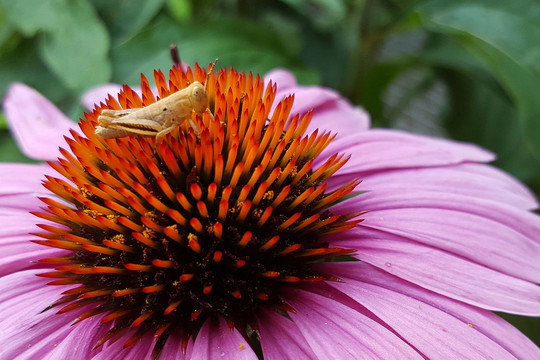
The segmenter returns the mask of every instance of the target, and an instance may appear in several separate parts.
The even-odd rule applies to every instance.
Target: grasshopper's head
[[[200,82],[196,81],[190,85],[191,89],[190,97],[192,102],[193,110],[199,114],[205,111],[208,105],[208,98],[206,90],[204,86]]]

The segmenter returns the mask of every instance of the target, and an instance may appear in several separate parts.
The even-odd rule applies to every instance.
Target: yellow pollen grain
[[[89,209],[85,210],[82,212],[89,216],[95,219],[97,216],[102,215],[102,214],[97,211]]]
[[[239,347],[242,351],[243,349],[244,351],[245,347],[244,343],[241,343]]]
[[[123,244],[125,243],[125,239],[124,235],[120,234],[117,234],[110,240],[117,243]]]
[[[467,325],[472,328],[473,328],[473,325],[470,323],[467,324]]]
[[[155,236],[155,231],[149,228],[145,227],[145,228],[142,233],[143,236],[148,239],[153,239]]]
[[[237,213],[241,209],[244,204],[244,202],[240,202],[242,201],[238,202],[237,202],[235,206],[230,208],[229,209],[229,213],[233,214]]]
[[[187,237],[188,239],[188,241],[194,241],[198,242],[198,238],[197,235],[193,234],[194,233],[189,233]]]
[[[153,221],[157,219],[157,216],[154,211],[149,211],[144,214],[144,216],[152,220]]]
[[[173,286],[175,286],[175,287],[179,284],[179,280],[178,282],[177,280],[173,282]]]
[[[213,233],[214,231],[214,224],[209,224],[206,229],[207,232],[209,233]]]
[[[295,166],[294,166],[291,171],[290,174],[293,178],[294,177],[296,176],[298,172],[298,168]]]
[[[267,191],[263,196],[263,199],[268,200],[272,200],[274,197],[275,196],[274,191],[270,190],[271,191]]]
[[[115,224],[117,221],[118,216],[113,214],[110,214],[106,216],[108,220],[110,220],[114,222]]]
[[[257,219],[261,217],[264,211],[261,209],[256,209],[252,212],[252,216]]]
[[[85,188],[78,186],[78,190],[81,195],[87,198],[91,197],[93,195],[90,191]]]

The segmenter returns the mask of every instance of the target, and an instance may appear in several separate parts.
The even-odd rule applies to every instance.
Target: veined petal
[[[26,193],[49,193],[43,186],[41,182],[45,177],[45,175],[51,175],[56,172],[49,166],[45,164],[27,164],[5,163],[0,163],[0,195],[8,195]]]
[[[11,85],[3,102],[3,109],[10,128],[23,153],[29,157],[38,160],[55,160],[60,154],[57,148],[64,143],[63,136],[69,134],[68,129],[76,127],[75,123],[69,119],[48,100],[32,88],[20,83],[16,83]]]
[[[185,354],[182,348],[182,335],[183,335],[181,331],[176,331],[170,335],[160,355],[159,360],[179,360],[190,359],[187,354],[189,354],[192,352],[193,342],[190,338]]]
[[[369,317],[360,305],[351,301],[335,292],[326,292],[325,296],[301,290],[291,290],[287,297],[287,302],[296,309],[296,313],[290,313],[290,315],[306,340],[319,359],[419,359],[423,358],[413,348],[381,324]]]
[[[2,337],[0,337],[0,359],[42,359],[42,355],[54,348],[54,344],[60,343],[70,330],[69,324],[73,319],[73,314],[57,315],[53,310],[43,311],[58,299],[58,293],[69,288],[68,286],[46,286],[47,279],[37,277],[36,274],[45,272],[47,269],[34,269],[36,270],[21,271],[0,278],[0,311],[3,315],[0,319],[0,326],[2,330]]]
[[[486,267],[467,259],[417,242],[404,237],[365,227],[358,227],[330,240],[332,245],[348,247],[356,249],[356,257],[397,276],[436,292],[467,303],[487,309],[525,315],[540,315],[540,287],[533,283],[516,278]]]
[[[406,190],[406,192],[417,190],[424,190],[435,191],[452,195],[465,195],[499,202],[512,205],[527,210],[538,208],[538,203],[533,193],[526,187],[514,178],[498,169],[489,165],[483,164],[464,163],[448,167],[424,167],[412,169],[401,169],[372,173],[362,176],[362,183],[357,187],[357,191],[367,191],[376,194],[390,190]],[[341,184],[345,179],[338,179],[340,176],[329,179]]]
[[[341,152],[356,154],[336,173],[340,175],[354,173],[356,177],[372,172],[394,169],[452,165],[473,161],[480,162],[488,162],[494,160],[494,154],[475,145],[416,135],[394,130],[372,130],[358,133],[353,136],[340,138],[330,144],[323,153],[328,155]],[[324,161],[326,156],[322,156],[313,165],[318,166]]]
[[[237,330],[229,328],[223,318],[215,321],[209,320],[203,325],[194,343],[190,358],[194,360],[219,359],[244,360],[256,360],[257,356],[251,348],[249,344],[240,334]]]
[[[42,230],[35,226],[37,218],[28,212],[21,215],[9,215],[0,217],[0,277],[9,274],[25,269],[31,268],[36,266],[36,259],[61,256],[66,253],[64,250],[44,247],[30,241],[41,239],[34,235],[28,233]],[[44,220],[40,222],[46,223]]]
[[[134,334],[128,333],[121,337],[111,345],[107,343],[104,346],[103,350],[90,359],[93,360],[114,360],[149,359],[152,352],[153,342],[153,338],[148,334],[126,349],[123,344]]]
[[[309,346],[301,331],[293,321],[286,317],[273,311],[264,310],[259,318],[259,325],[262,351],[265,359],[317,359],[318,357]]]
[[[367,204],[360,200],[354,207],[355,198],[345,204],[340,204],[334,208],[337,214],[360,206],[371,210],[365,215],[362,223],[357,232],[358,236],[363,237],[362,228],[368,227],[404,237],[430,247],[436,248],[515,277],[534,282],[540,282],[540,242],[535,238],[540,231],[540,218],[529,212],[486,200],[480,200],[469,197],[423,191],[411,191],[396,190],[389,192],[382,192],[372,197],[366,196]]]
[[[100,323],[101,316],[95,316],[69,329],[65,337],[58,344],[54,344],[53,348],[47,355],[42,354],[40,359],[47,360],[70,359],[69,358],[86,360],[87,359],[93,359],[95,355],[99,354],[101,349],[92,350],[97,341],[110,329],[110,328]],[[80,340],[84,338],[84,342]],[[112,360],[112,357],[107,358]]]
[[[490,312],[444,297],[400,279],[363,262],[345,264],[323,264],[320,269],[335,274],[345,282],[329,284],[345,293],[366,307],[395,330],[423,354],[429,358],[449,359],[454,358],[474,360],[484,358],[507,359],[536,359],[540,357],[540,350],[526,337],[502,319]]]

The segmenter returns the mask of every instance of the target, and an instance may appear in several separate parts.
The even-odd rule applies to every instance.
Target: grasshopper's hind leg
[[[115,120],[139,110],[141,110],[139,108],[136,108],[132,109],[127,109],[117,110],[107,109],[103,109],[101,113],[98,117],[98,124],[102,126],[106,126]]]

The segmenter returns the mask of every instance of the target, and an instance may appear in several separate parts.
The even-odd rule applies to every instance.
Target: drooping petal
[[[287,301],[297,312],[289,314],[316,355],[320,359],[418,359],[422,358],[412,347],[371,317],[360,305],[341,295],[335,291],[331,292],[326,291],[325,296],[301,290],[291,290],[287,295]]]
[[[297,86],[297,82],[294,76],[290,71],[283,69],[278,68],[271,71],[267,73],[264,77],[264,82],[267,83],[271,81],[278,86],[278,91],[285,91]]]
[[[70,330],[70,323],[75,318],[73,314],[57,315],[54,310],[43,311],[58,299],[58,293],[70,288],[66,286],[46,286],[47,279],[37,277],[36,274],[45,272],[47,269],[38,269],[18,272],[0,278],[0,311],[2,315],[0,319],[0,325],[2,332],[0,339],[0,359],[42,359],[43,355],[53,350],[55,344],[59,344]]]
[[[302,335],[302,333],[293,321],[286,317],[273,311],[264,310],[259,318],[259,324],[261,345],[263,353],[265,359],[317,359],[317,356],[309,346],[306,340]]]
[[[31,268],[36,266],[36,260],[41,258],[62,256],[67,252],[64,250],[44,247],[32,242],[31,240],[40,240],[40,238],[34,235],[30,235],[31,232],[37,232],[41,230],[36,226],[36,222],[45,223],[30,213],[24,213],[21,215],[9,215],[0,217],[0,276],[2,276],[26,269]]]
[[[397,276],[436,292],[467,303],[487,309],[525,315],[540,315],[540,288],[536,284],[513,277],[481,265],[476,262],[454,254],[425,245],[401,236],[365,227],[359,226],[330,240],[333,246],[342,246],[356,249],[356,257]]]
[[[321,132],[326,130],[331,132],[339,137],[347,136],[359,132],[366,131],[370,125],[370,120],[369,116],[362,108],[353,106],[346,100],[340,96],[338,92],[330,89],[316,86],[299,86],[291,72],[279,69],[268,73],[264,78],[265,83],[271,81],[277,85],[276,99],[271,110],[273,112],[278,102],[289,95],[294,94],[294,102],[290,114],[292,116],[299,114],[302,116],[312,109],[314,111],[313,118],[306,132],[308,134],[317,129]]]
[[[494,159],[493,154],[475,145],[405,133],[400,131],[390,130],[372,130],[358,133],[352,136],[337,139],[329,145],[321,156],[313,165],[317,166],[324,161],[325,157],[335,153],[355,154],[337,174],[341,175],[348,174],[353,174],[357,177],[372,172],[394,169],[452,165],[468,162],[488,162]]]
[[[537,239],[537,235],[540,231],[540,217],[514,207],[487,200],[438,192],[423,191],[398,189],[365,194],[338,205],[333,209],[338,213],[349,213],[360,207],[371,210],[365,215],[360,228],[368,227],[404,237],[425,245],[439,249],[506,274],[533,282],[540,282],[540,243]]]
[[[195,340],[191,354],[191,360],[221,359],[240,360],[256,360],[257,356],[251,348],[249,344],[241,335],[237,330],[229,328],[225,320],[221,319],[217,320],[207,320],[202,327]]]
[[[45,164],[27,164],[5,163],[0,163],[0,196],[10,194],[33,193],[49,193],[43,186],[41,183],[45,175],[51,175],[56,172],[49,166]]]
[[[484,358],[505,359],[536,359],[540,357],[540,350],[529,339],[499,317],[490,312],[444,297],[400,279],[363,262],[344,264],[323,264],[321,270],[330,272],[340,277],[345,283],[330,283],[333,287],[345,293],[366,307],[395,330],[423,354],[429,358],[449,359],[454,358],[475,360]]]
[[[443,166],[406,169],[401,169],[371,173],[362,175],[362,182],[356,190],[362,192],[369,192],[375,195],[394,190],[400,190],[404,193],[417,190],[428,191],[434,191],[454,195],[465,195],[499,202],[515,206],[522,209],[532,210],[538,207],[538,203],[533,193],[517,180],[500,170],[488,165],[482,164],[465,163],[447,167]],[[329,179],[331,183],[342,184],[348,180],[336,176]],[[350,174],[349,178],[356,176],[356,174]]]
[[[112,83],[108,83],[94,87],[90,89],[83,93],[81,97],[81,102],[86,108],[90,110],[95,109],[93,108],[106,100],[110,94],[114,97],[121,91],[122,87],[121,85]],[[140,94],[140,89],[137,93]]]
[[[171,334],[167,340],[159,358],[159,360],[182,360],[190,358],[186,355],[192,353],[193,342],[191,338],[189,342],[185,354],[183,350],[182,335],[183,335],[181,331],[176,331]]]
[[[10,128],[23,153],[29,157],[38,160],[55,160],[60,154],[57,148],[65,143],[63,136],[69,134],[68,129],[77,127],[75,123],[69,119],[53,104],[35,90],[23,84],[15,83],[8,90],[3,102],[3,109]]]
[[[65,336],[60,343],[54,344],[54,348],[46,355],[44,354],[40,354],[42,360],[72,359],[92,359],[100,353],[101,349],[92,350],[98,340],[105,335],[109,328],[100,323],[101,316],[95,316],[77,324],[70,328]],[[117,358],[120,359],[124,359],[127,357]],[[106,358],[112,360],[112,357]]]
[[[52,174],[53,170],[49,166],[41,164],[14,164],[4,163],[0,165],[0,216],[13,215],[23,215],[29,211],[38,210],[43,204],[37,197],[51,197],[51,195],[40,182],[44,178],[45,174]]]
[[[103,350],[90,359],[93,360],[127,360],[150,359],[153,347],[153,339],[150,333],[146,335],[132,345],[124,349],[124,345],[133,334],[129,333],[121,337],[115,342],[112,344],[105,343]]]

